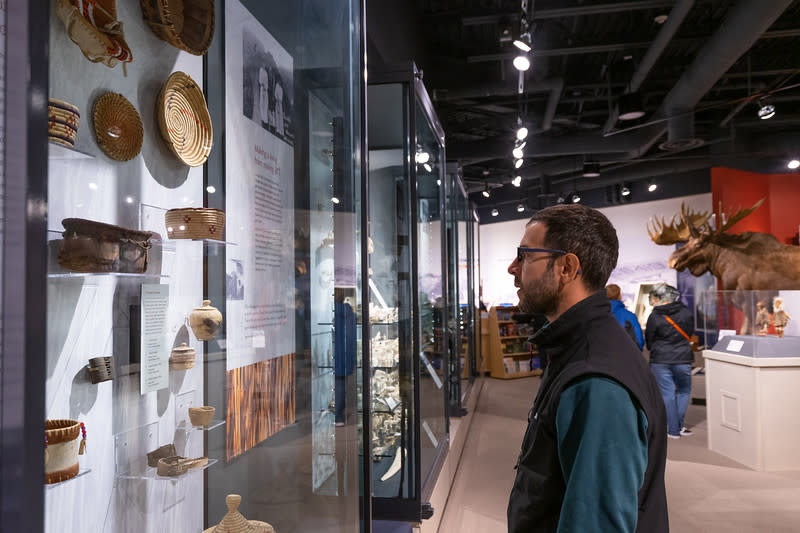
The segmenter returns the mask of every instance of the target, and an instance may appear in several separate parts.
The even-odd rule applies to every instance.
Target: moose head
[[[688,209],[682,203],[679,223],[675,219],[675,215],[668,223],[664,218],[658,219],[652,219],[648,222],[647,229],[651,239],[658,244],[666,244],[687,243],[672,253],[669,259],[669,267],[681,271],[688,269],[695,277],[710,271],[719,277],[719,272],[711,271],[718,257],[717,247],[710,244],[720,244],[728,237],[733,237],[723,233],[734,225],[757,209],[765,199],[761,199],[751,208],[741,210],[727,218],[726,222],[717,230],[712,229],[709,222],[711,216],[709,212],[696,212]]]

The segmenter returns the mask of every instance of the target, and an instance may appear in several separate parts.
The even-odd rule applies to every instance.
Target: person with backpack
[[[649,295],[653,310],[648,318],[645,330],[646,343],[650,353],[650,366],[663,397],[667,416],[667,436],[674,439],[694,434],[684,426],[684,418],[690,400],[692,373],[691,366],[694,360],[691,336],[694,330],[692,312],[679,301],[680,292],[675,288],[665,283],[654,288]]]
[[[633,313],[626,309],[624,304],[621,300],[621,290],[619,286],[615,284],[610,284],[605,287],[606,292],[606,296],[611,306],[612,313],[614,317],[637,345],[641,351],[645,343],[641,327],[636,316]]]

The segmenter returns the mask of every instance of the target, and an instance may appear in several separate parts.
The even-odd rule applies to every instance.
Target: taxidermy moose
[[[734,299],[745,312],[740,334],[752,334],[751,319],[754,302],[740,291],[751,290],[771,292],[771,296],[759,294],[757,299],[770,301],[779,289],[800,289],[800,247],[781,244],[774,235],[757,232],[744,232],[736,235],[724,232],[757,209],[763,203],[763,198],[751,208],[741,210],[732,216],[716,231],[711,228],[709,222],[710,214],[693,212],[682,205],[680,221],[677,225],[674,216],[670,221],[654,219],[648,223],[648,234],[656,244],[673,244],[683,242],[687,243],[672,253],[669,259],[669,266],[679,271],[687,269],[696,277],[708,271],[720,280],[723,290],[737,291]]]

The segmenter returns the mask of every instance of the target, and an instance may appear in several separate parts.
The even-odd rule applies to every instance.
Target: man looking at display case
[[[638,346],[641,351],[645,343],[641,327],[635,314],[627,310],[621,299],[621,290],[619,286],[615,284],[609,284],[605,289],[607,298],[611,306],[611,310],[612,314],[617,321],[625,330],[631,338]]]
[[[669,531],[664,478],[666,455],[666,415],[660,392],[644,358],[615,321],[603,288],[618,259],[618,241],[615,230],[607,218],[594,209],[576,204],[550,207],[537,212],[529,221],[509,273],[514,276],[522,312],[544,314],[549,320],[531,339],[549,362],[529,416],[508,508],[508,532],[513,533],[540,531],[600,531],[661,533]]]

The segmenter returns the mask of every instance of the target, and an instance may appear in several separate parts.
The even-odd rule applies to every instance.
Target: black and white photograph
[[[244,275],[244,265],[241,260],[233,259],[227,259],[226,286],[226,296],[227,300],[244,300],[244,285],[243,281]]]
[[[294,135],[292,122],[293,92],[293,82],[291,66],[279,64],[269,45],[263,42],[252,32],[245,28],[242,32],[243,68],[243,114],[293,147]]]

